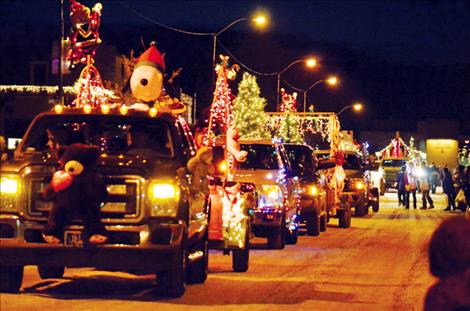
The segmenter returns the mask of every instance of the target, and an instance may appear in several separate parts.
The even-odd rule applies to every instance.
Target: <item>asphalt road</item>
[[[287,247],[283,250],[266,250],[264,240],[256,238],[250,261],[250,270],[246,273],[231,273],[231,258],[214,251],[210,257],[210,274],[205,284],[188,286],[185,295],[179,299],[168,300],[155,298],[153,289],[154,275],[136,276],[127,273],[98,271],[91,269],[67,269],[64,279],[41,280],[35,267],[26,267],[21,294],[0,294],[0,306],[2,311],[13,310],[192,310],[304,310],[421,310],[426,289],[435,281],[428,271],[427,244],[433,231],[441,220],[451,214],[443,211],[445,201],[443,195],[434,195],[437,202],[435,210],[406,210],[396,204],[396,194],[388,193],[382,199],[381,210],[376,214],[372,213],[363,218],[353,218],[351,229],[341,229],[337,227],[337,219],[331,219],[328,230],[317,237],[301,236],[297,245]]]

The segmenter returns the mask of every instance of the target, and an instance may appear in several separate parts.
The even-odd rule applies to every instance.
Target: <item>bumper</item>
[[[53,267],[94,267],[102,269],[132,269],[153,272],[168,269],[173,259],[173,255],[177,253],[182,243],[186,226],[181,223],[170,224],[166,223],[153,223],[136,226],[107,226],[108,236],[113,237],[120,235],[134,233],[139,239],[135,245],[123,244],[107,244],[96,246],[67,246],[63,244],[54,245],[45,243],[30,233],[34,232],[40,235],[42,228],[42,224],[23,222],[16,216],[7,217],[1,216],[0,221],[2,227],[15,228],[13,237],[0,237],[0,263],[7,265],[37,265]]]
[[[282,214],[283,214],[282,210],[278,209],[268,208],[264,208],[260,209],[256,209],[253,216],[252,225],[254,227],[280,227],[282,223]]]
[[[365,197],[365,192],[342,192],[342,196],[346,198],[349,203],[351,207],[355,207],[367,204],[367,200]]]

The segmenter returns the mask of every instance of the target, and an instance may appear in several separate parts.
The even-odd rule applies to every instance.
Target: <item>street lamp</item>
[[[235,20],[219,31],[215,33],[213,33],[213,39],[212,68],[216,67],[215,66],[216,54],[216,48],[217,36],[221,34],[230,28],[234,25],[242,21],[248,20],[253,22],[256,26],[261,27],[265,26],[266,25],[268,21],[266,16],[264,15],[257,15],[252,18],[248,18],[246,17]]]
[[[305,62],[305,66],[308,68],[313,68],[317,65],[317,61],[315,58],[311,57],[306,59],[301,59],[294,61],[289,64],[283,69],[275,74],[277,74],[277,90],[276,94],[277,98],[276,105],[277,103],[277,111],[279,106],[280,88],[280,78],[282,74],[294,65],[301,62]]]
[[[303,108],[304,106],[303,111],[306,112],[306,103],[307,93],[313,88],[317,85],[324,82],[331,86],[335,86],[337,85],[339,80],[338,79],[336,76],[331,76],[324,80],[319,80],[314,83],[308,87],[308,88],[303,91],[304,93]]]
[[[352,107],[354,111],[358,112],[362,110],[363,110],[363,104],[359,102],[343,107],[336,115],[338,116],[347,109]]]

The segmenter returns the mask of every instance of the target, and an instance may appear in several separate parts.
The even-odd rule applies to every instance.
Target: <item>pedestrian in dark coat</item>
[[[429,248],[429,261],[431,273],[440,279],[430,287],[426,295],[424,309],[425,311],[464,310],[470,310],[470,238],[470,220],[462,216],[446,218],[439,226],[433,234]]]
[[[401,205],[405,206],[406,204],[405,198],[406,194],[405,187],[406,171],[406,167],[404,166],[402,166],[400,171],[398,172],[396,181],[397,185],[398,198],[398,202],[399,206]]]
[[[456,207],[454,199],[455,197],[455,191],[453,183],[454,183],[453,180],[452,176],[447,167],[446,166],[443,170],[443,178],[442,183],[443,187],[443,191],[447,196],[447,206],[444,210],[448,211],[452,210],[456,210]]]

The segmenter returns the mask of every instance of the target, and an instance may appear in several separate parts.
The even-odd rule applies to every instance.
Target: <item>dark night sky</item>
[[[126,5],[164,24],[193,31],[217,31],[235,19],[248,16],[257,9],[264,8],[269,12],[272,22],[270,31],[277,33],[298,34],[310,39],[346,43],[354,48],[367,49],[371,47],[387,60],[397,60],[411,62],[434,62],[438,63],[459,62],[470,62],[470,1],[439,0],[429,1],[355,1],[351,0],[341,1],[132,1],[104,0],[103,18],[102,23],[103,27],[117,25],[121,23],[151,25],[149,22],[127,10],[122,4]],[[12,25],[30,22],[45,23],[56,23],[58,18],[57,13],[58,1],[26,1],[2,0],[2,19]],[[237,30],[247,30],[247,24],[241,23],[233,28]],[[82,0],[86,5],[96,2]]]
[[[324,88],[317,88],[309,94],[309,101],[313,101],[321,111],[335,111],[355,100],[364,100],[370,108],[364,119],[356,119],[364,125],[369,118],[395,119],[438,118],[443,117],[464,120],[469,113],[470,91],[470,1],[439,0],[427,1],[409,0],[405,1],[157,1],[103,0],[102,23],[100,32],[105,43],[116,45],[120,53],[126,53],[132,48],[140,49],[139,38],[142,34],[145,41],[157,40],[159,49],[167,53],[167,66],[171,68],[182,66],[184,70],[180,82],[183,89],[198,93],[199,102],[206,106],[210,101],[210,66],[211,44],[210,37],[193,37],[168,31],[133,13],[129,7],[152,19],[170,26],[196,32],[216,32],[238,18],[250,16],[257,9],[265,9],[270,15],[270,28],[264,33],[255,33],[246,22],[239,23],[218,37],[220,42],[250,68],[263,72],[278,72],[288,63],[311,53],[320,57],[323,65],[316,73],[306,73],[294,67],[282,76],[299,87],[304,88],[331,72],[340,74],[342,80],[341,89],[333,92]],[[14,71],[24,65],[27,77],[27,63],[33,58],[50,58],[50,46],[43,47],[40,42],[57,39],[59,16],[59,1],[38,1],[0,0],[1,74],[1,83],[19,83],[11,78]],[[275,79],[259,77],[262,93],[272,105],[275,100]],[[81,0],[84,4],[91,6],[97,1]],[[343,117],[352,119],[352,113],[346,113]],[[48,36],[39,29],[48,29]],[[66,26],[71,25],[66,14]],[[231,88],[236,94],[236,84]],[[68,0],[64,4],[68,12]],[[353,128],[358,124],[350,123]]]

